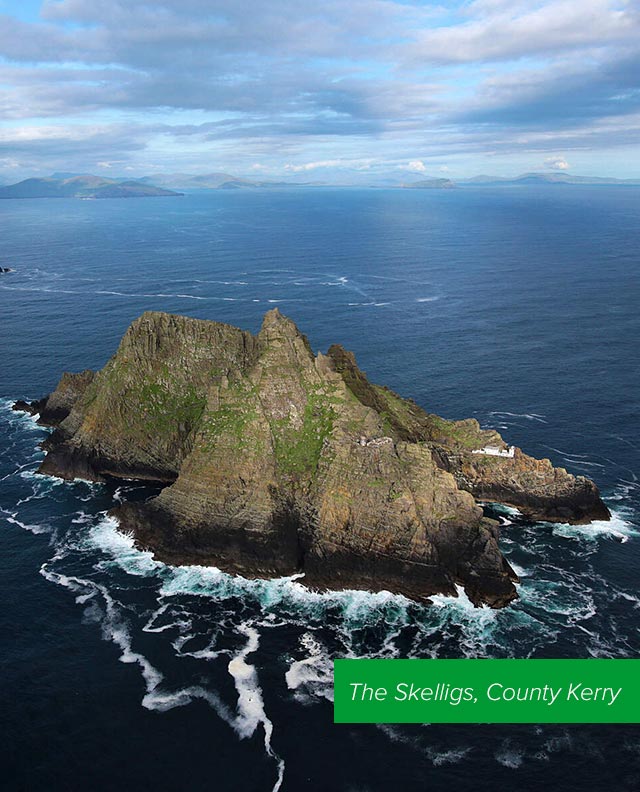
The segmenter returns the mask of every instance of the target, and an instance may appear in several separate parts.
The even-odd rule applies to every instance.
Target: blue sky
[[[375,0],[167,0],[156,2],[129,0],[0,0],[0,179],[5,181],[62,170],[133,176],[156,172],[209,172],[219,170],[255,178],[360,183],[433,176],[511,175],[526,171],[567,170],[577,174],[640,178],[640,4],[635,0],[483,0],[434,2]]]

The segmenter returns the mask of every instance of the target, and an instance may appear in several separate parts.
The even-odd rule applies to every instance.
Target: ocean
[[[637,657],[640,650],[640,492],[639,488],[640,188],[563,185],[441,191],[336,189],[219,191],[169,199],[0,201],[0,265],[16,270],[0,276],[1,353],[0,358],[0,665],[0,788],[11,790],[166,790],[366,792],[393,790],[576,790],[640,790],[640,726],[488,725],[351,726],[333,724],[331,662],[338,657]],[[465,597],[436,597],[429,608],[386,593],[308,591],[302,578],[251,582],[210,568],[165,566],[135,548],[104,513],[119,499],[149,497],[155,490],[131,482],[67,483],[34,475],[47,431],[9,407],[15,398],[38,398],[54,388],[60,373],[104,366],[129,323],[145,310],[162,310],[226,322],[257,332],[263,313],[276,305],[299,325],[317,351],[337,341],[353,351],[369,377],[447,418],[475,417],[527,452],[597,480],[613,520],[584,526],[527,523],[511,509],[488,507],[503,523],[501,546],[521,578],[518,602],[500,611],[473,608]]]

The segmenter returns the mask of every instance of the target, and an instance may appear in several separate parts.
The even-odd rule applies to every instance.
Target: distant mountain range
[[[244,189],[263,188],[321,186],[321,182],[298,182],[294,183],[278,181],[257,181],[221,172],[214,172],[200,175],[178,173],[157,173],[143,177],[139,181],[144,184],[158,185],[168,189],[187,190],[220,189]]]
[[[328,186],[321,182],[296,182],[256,181],[222,172],[213,172],[208,174],[156,173],[136,179],[124,178],[107,178],[89,174],[57,173],[45,178],[30,178],[11,185],[0,186],[0,198],[71,198],[88,199],[177,196],[189,191],[220,190],[240,190],[263,188]],[[400,182],[397,176],[391,174],[368,186],[381,188],[426,189],[451,189],[457,187],[492,186],[501,187],[527,185],[640,185],[640,179],[619,179],[604,177],[584,177],[560,172],[556,173],[528,173],[515,177],[500,177],[483,175],[456,181],[446,178],[426,178],[412,182]]]
[[[619,179],[608,177],[588,177],[578,176],[565,172],[544,173],[535,172],[526,173],[516,177],[501,177],[482,175],[465,180],[461,179],[456,183],[460,185],[474,185],[491,186],[495,185],[506,186],[510,185],[553,184],[594,185],[640,185],[640,179]]]
[[[318,186],[320,182],[293,183],[270,181],[255,181],[219,172],[201,175],[174,173],[158,173],[136,179],[124,178],[106,178],[89,174],[80,174],[61,172],[45,178],[30,178],[14,184],[0,187],[0,198],[63,198],[67,197],[86,199],[141,197],[157,197],[182,195],[182,190],[191,191],[199,190],[242,189]]]
[[[144,197],[165,197],[181,195],[179,193],[135,180],[125,180],[111,179],[90,175],[77,175],[55,174],[51,177],[45,178],[30,178],[12,185],[0,187],[0,198],[69,198],[94,199]]]

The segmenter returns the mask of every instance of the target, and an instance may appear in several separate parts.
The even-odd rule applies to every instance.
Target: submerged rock
[[[39,472],[62,477],[100,480],[107,476],[148,479],[171,484],[147,503],[125,503],[113,510],[123,530],[133,532],[138,544],[170,564],[209,564],[253,578],[304,573],[307,586],[387,590],[421,600],[439,592],[454,595],[460,583],[474,603],[502,607],[516,597],[516,576],[499,550],[497,524],[485,517],[475,498],[510,503],[531,518],[580,522],[609,516],[594,483],[516,451],[512,456],[473,455],[473,450],[506,447],[499,433],[481,430],[476,420],[448,421],[430,414],[387,389],[370,383],[351,354],[338,345],[316,356],[293,322],[274,309],[267,314],[257,336],[225,324],[148,311],[130,326],[116,354],[99,373],[65,374],[56,390],[45,400],[20,408],[39,412],[41,421],[58,426],[45,445],[48,452]]]

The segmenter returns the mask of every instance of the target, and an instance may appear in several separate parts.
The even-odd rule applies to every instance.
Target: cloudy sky
[[[484,173],[507,175],[534,170],[569,170],[575,174],[640,177],[640,0],[404,0],[111,0],[0,0],[0,179],[4,181],[62,170],[133,176],[158,171],[207,172],[218,170],[255,177],[358,182],[404,173],[458,177]]]

